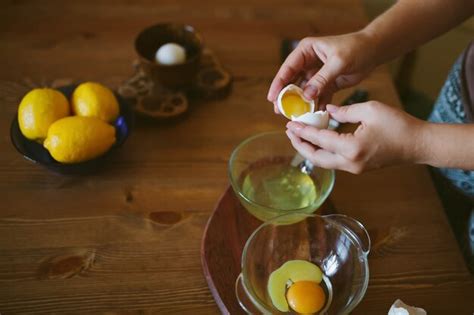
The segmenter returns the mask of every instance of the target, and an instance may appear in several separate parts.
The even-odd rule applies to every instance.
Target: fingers
[[[354,86],[355,85],[362,81],[362,79],[366,77],[367,76],[369,72],[363,72],[361,73],[352,74],[348,75],[344,75],[338,76],[334,82],[334,84],[338,90]]]
[[[342,157],[338,155],[315,147],[308,143],[303,141],[290,130],[287,130],[287,134],[293,146],[304,158],[308,160],[317,167],[321,167],[327,169],[340,169],[344,165]]]
[[[301,51],[297,48],[290,54],[280,68],[272,82],[267,97],[268,101],[274,102],[282,88],[291,82],[299,73],[302,69],[304,65],[304,57]]]
[[[321,67],[322,66],[322,62],[320,65],[315,67],[316,68],[310,69],[309,69],[305,72],[303,78],[304,76],[305,83],[307,83],[317,72]]]
[[[267,98],[271,102],[275,101],[278,95],[282,88],[291,82],[295,78],[296,78],[299,72],[295,66],[283,64],[273,80],[268,93]]]
[[[340,134],[335,131],[324,129],[319,129],[294,122],[289,122],[287,125],[288,129],[294,133],[297,136],[302,139],[315,145],[327,151],[334,153],[339,154],[344,156],[348,150],[353,146],[349,138],[351,134],[345,135]]]
[[[304,92],[304,96],[308,99],[315,99],[319,95],[325,93],[327,89],[332,87],[335,88],[335,81],[338,76],[343,72],[344,68],[344,63],[340,59],[336,58],[330,58],[312,78],[308,82],[305,87]]]
[[[371,108],[373,107],[371,102],[365,102],[367,103],[362,103],[344,106],[338,107],[340,106],[332,105],[330,104],[326,105],[326,109],[331,115],[334,119],[341,123],[358,123],[363,121],[371,117],[372,112]]]
[[[313,38],[306,38],[301,40],[297,47],[290,53],[282,65],[274,78],[266,98],[271,102],[274,102],[282,88],[292,82],[302,72],[311,68],[319,68],[322,64],[312,47]]]
[[[316,148],[308,143],[307,142],[303,142],[301,138],[296,135],[293,131],[288,129],[286,133],[292,144],[295,149],[300,153],[307,159],[310,159],[315,152]]]

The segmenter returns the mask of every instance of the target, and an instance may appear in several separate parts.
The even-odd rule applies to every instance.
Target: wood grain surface
[[[285,120],[272,114],[272,107],[265,99],[268,86],[279,65],[279,46],[282,38],[342,33],[355,30],[367,23],[361,2],[352,0],[277,0],[247,1],[243,0],[81,1],[8,1],[3,1],[0,13],[0,173],[0,313],[107,313],[218,314],[218,310],[204,279],[200,262],[200,243],[204,227],[214,205],[227,186],[226,164],[231,150],[243,139],[258,132],[284,128]],[[186,22],[196,27],[224,65],[231,71],[235,79],[232,94],[225,100],[196,104],[183,119],[169,124],[138,120],[134,130],[122,149],[99,173],[90,176],[68,177],[56,175],[23,159],[12,146],[9,139],[9,125],[20,99],[32,84],[41,84],[57,80],[93,80],[115,87],[132,73],[131,61],[137,57],[132,47],[134,38],[144,27],[163,21]],[[427,171],[424,166],[403,166],[370,172],[360,176],[338,173],[332,199],[336,209],[343,209],[368,227],[374,243],[370,258],[371,278],[367,295],[353,314],[385,314],[395,299],[426,308],[430,314],[471,314],[474,309],[474,282],[466,268]],[[387,71],[382,67],[360,85],[369,90],[371,98],[400,107],[399,101]],[[343,91],[335,97],[339,102],[352,91]]]

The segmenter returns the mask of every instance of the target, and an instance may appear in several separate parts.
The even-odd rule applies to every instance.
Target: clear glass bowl
[[[229,162],[229,174],[231,185],[242,205],[252,214],[260,220],[265,221],[286,213],[295,211],[307,213],[312,213],[317,210],[330,194],[333,188],[335,180],[335,171],[315,167],[314,166],[308,174],[314,184],[316,193],[316,197],[305,203],[298,203],[294,205],[288,204],[284,207],[285,202],[270,204],[255,200],[242,189],[247,174],[252,170],[271,164],[287,165],[292,167],[299,172],[300,168],[297,153],[293,148],[289,140],[284,132],[266,132],[251,137],[245,140],[236,147],[231,155]],[[299,162],[303,162],[301,158]]]
[[[322,285],[327,297],[326,304],[318,314],[340,315],[350,313],[362,299],[367,289],[369,278],[369,271],[367,258],[370,248],[370,238],[365,228],[360,222],[345,215],[336,214],[321,216],[313,214],[297,213],[292,213],[275,218],[261,225],[250,237],[247,241],[241,259],[241,265],[242,271],[236,281],[236,295],[242,308],[249,314],[283,314],[274,307],[268,294],[267,283],[271,273],[289,260],[307,260],[319,266],[324,273]]]

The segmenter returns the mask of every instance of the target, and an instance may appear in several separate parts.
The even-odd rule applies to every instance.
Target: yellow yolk
[[[288,118],[291,119],[292,115],[296,117],[308,112],[311,111],[310,104],[306,102],[301,96],[295,93],[285,93],[281,100],[281,105],[284,112],[283,114]]]
[[[322,309],[325,303],[325,293],[320,285],[315,282],[311,281],[298,281],[290,286],[287,292],[287,299],[288,303],[293,310],[298,313],[303,314],[310,314],[315,313]]]
[[[323,274],[318,266],[308,261],[302,260],[291,260],[286,262],[281,266],[270,274],[267,286],[268,293],[275,308],[282,312],[289,312],[289,307],[286,294],[287,288],[287,284],[290,280],[291,283],[308,282],[312,282],[318,284],[322,281]]]

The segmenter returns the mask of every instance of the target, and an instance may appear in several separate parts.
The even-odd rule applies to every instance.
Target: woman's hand
[[[288,122],[287,127],[287,134],[291,141],[294,148],[304,157],[317,166],[329,169],[338,169],[357,174],[367,170],[400,163],[423,163],[424,155],[426,151],[424,145],[423,128],[429,124],[402,111],[378,102],[371,101],[369,102],[340,107],[332,105],[327,105],[327,109],[335,120],[344,123],[360,123],[355,132],[344,134],[329,130],[321,130],[295,122]]]
[[[445,32],[472,15],[474,11],[474,2],[470,0],[433,0],[428,2],[416,1],[398,1],[388,10],[360,31],[344,35],[323,37],[310,37],[303,39],[295,50],[290,54],[281,67],[274,79],[269,90],[267,97],[269,101],[275,102],[278,94],[284,86],[294,82],[301,78],[308,80],[304,88],[305,97],[309,99],[319,98],[319,104],[324,105],[330,102],[333,93],[337,90],[357,84],[376,66],[403,54],[424,43],[436,36]]]
[[[338,90],[355,85],[365,78],[376,65],[374,61],[374,44],[370,36],[361,31],[344,35],[324,37],[312,37],[304,38],[295,49],[287,58],[280,68],[272,83],[267,96],[268,100],[275,103],[277,96],[283,87],[301,78],[307,81],[304,87],[304,94],[307,99],[314,99],[319,96],[319,105],[325,105],[330,102],[333,94]],[[279,113],[276,105],[275,112]]]

